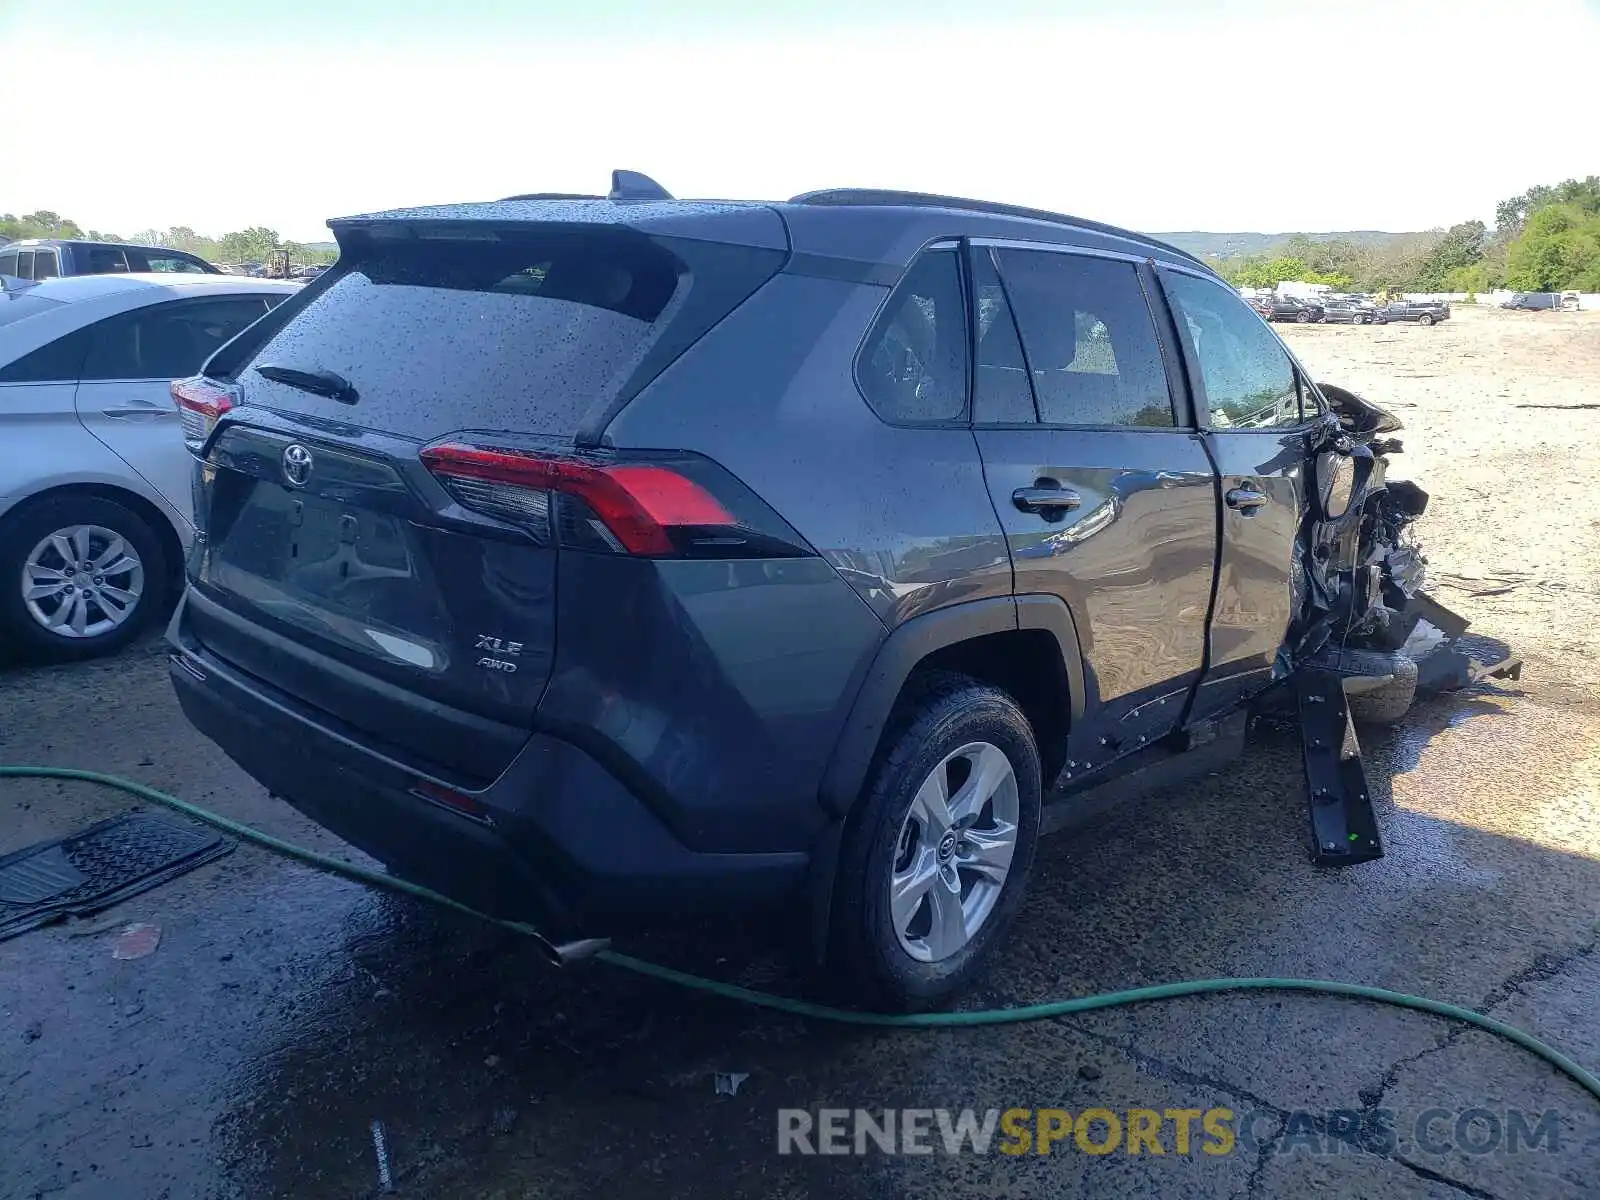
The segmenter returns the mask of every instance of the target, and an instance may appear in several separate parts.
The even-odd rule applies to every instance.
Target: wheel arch
[[[52,485],[18,499],[0,515],[0,529],[5,529],[15,520],[43,503],[72,496],[92,496],[123,504],[146,520],[159,539],[165,556],[168,581],[175,589],[182,579],[184,571],[184,545],[178,530],[168,512],[143,494],[126,486],[98,481],[79,481]]]
[[[955,670],[1011,692],[1034,727],[1046,782],[1054,777],[1050,764],[1056,756],[1064,758],[1067,728],[1082,717],[1091,698],[1076,624],[1065,601],[1052,594],[984,598],[955,604],[915,617],[897,626],[881,644],[859,688],[822,780],[818,798],[830,817],[811,847],[811,942],[819,960],[827,945],[834,879],[843,832],[893,724],[896,710],[922,670]],[[1052,713],[1064,722],[1055,738],[1040,723],[1052,721]]]

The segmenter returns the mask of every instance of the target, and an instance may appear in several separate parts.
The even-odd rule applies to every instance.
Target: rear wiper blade
[[[359,398],[357,391],[349,381],[335,372],[320,369],[308,371],[280,365],[264,364],[252,368],[263,377],[314,394],[321,395],[344,403],[355,404]]]

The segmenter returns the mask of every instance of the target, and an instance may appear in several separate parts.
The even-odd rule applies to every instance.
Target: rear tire
[[[1418,323],[1423,326],[1431,326],[1435,323],[1435,319],[1430,313],[1422,313],[1418,319]]]
[[[1034,735],[1028,720],[1009,694],[957,674],[931,674],[901,707],[843,839],[831,907],[828,983],[848,1001],[887,1011],[916,1011],[944,1001],[979,974],[1003,934],[1023,893],[1037,838],[1041,797],[1041,767]],[[949,823],[929,818],[942,794]],[[999,861],[1009,838],[1009,854]]]
[[[0,525],[0,635],[28,659],[51,662],[82,660],[113,652],[132,641],[163,613],[169,589],[169,564],[159,535],[143,516],[124,503],[101,495],[70,493],[25,505]],[[81,630],[73,631],[74,606],[82,613]]]

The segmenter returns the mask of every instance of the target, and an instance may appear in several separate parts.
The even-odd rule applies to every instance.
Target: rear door
[[[1158,272],[1174,312],[1190,372],[1195,405],[1221,476],[1221,549],[1206,676],[1194,705],[1195,720],[1219,714],[1268,685],[1279,674],[1278,658],[1299,599],[1291,582],[1295,572],[1295,548],[1306,503],[1307,468],[1328,417],[1320,412],[1314,395],[1277,335],[1225,284],[1209,276],[1164,267]]]
[[[1003,244],[974,244],[970,251],[978,328],[974,425],[993,502],[1007,534],[1017,595],[1058,596],[1070,609],[1085,659],[1085,715],[1071,741],[1091,763],[1138,746],[1175,728],[1202,667],[1216,545],[1215,479],[1200,438],[1189,426],[1186,397],[1172,390],[1147,291],[1153,284],[1136,259]]]
[[[184,447],[170,381],[196,373],[210,355],[269,310],[269,296],[257,294],[164,301],[99,321],[90,330],[90,345],[76,395],[76,412],[86,428],[156,489],[183,515],[191,512],[192,460]]]

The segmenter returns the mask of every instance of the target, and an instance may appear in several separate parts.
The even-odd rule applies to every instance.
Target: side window
[[[195,373],[209,356],[268,310],[262,299],[254,296],[212,300],[166,302],[109,318],[92,327],[93,343],[81,376],[86,380],[129,379],[174,379]]]
[[[67,334],[32,351],[0,370],[0,383],[76,382],[79,378],[91,340],[92,327]]]
[[[0,274],[17,277],[17,266],[18,252],[14,251],[0,253]]]
[[[957,252],[953,249],[926,252],[911,267],[895,289],[868,338],[858,362],[857,377],[866,398],[881,418],[893,422],[936,422],[961,420],[966,414],[968,328]]]
[[[89,269],[90,274],[126,273],[129,269],[124,253],[120,248],[93,246],[87,249]]]
[[[168,273],[204,273],[198,265],[189,259],[173,256],[149,255],[145,269],[153,272]]]
[[[57,252],[53,249],[36,249],[34,253],[33,271],[31,277],[35,280],[42,280],[58,276],[59,272],[57,258]]]
[[[1134,263],[1054,252],[1002,249],[995,254],[1021,335],[1023,350],[1033,382],[1039,418],[1045,424],[1092,426],[1174,427],[1175,421],[1170,392],[1152,318]]]
[[[18,277],[30,280],[34,278],[33,271],[33,265],[36,254],[30,250],[23,250],[18,253],[15,273]]]
[[[1184,273],[1162,272],[1166,291],[1182,321],[1191,353],[1198,361],[1211,428],[1266,429],[1293,427],[1301,422],[1298,384],[1293,364],[1275,335],[1237,296],[1224,286]]]
[[[972,252],[973,288],[975,300],[977,363],[973,418],[977,424],[1034,423],[1038,417],[1012,309],[987,248],[977,246]]]

